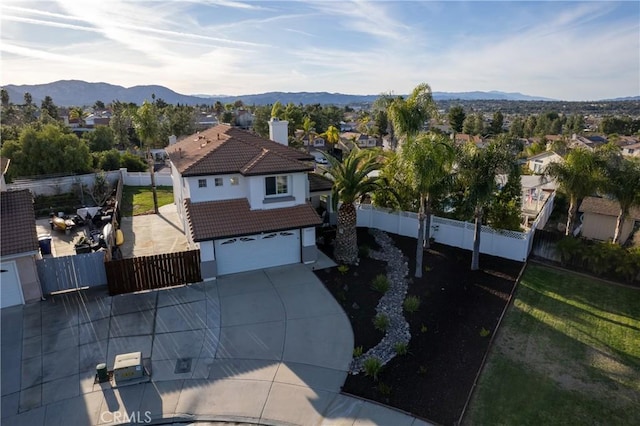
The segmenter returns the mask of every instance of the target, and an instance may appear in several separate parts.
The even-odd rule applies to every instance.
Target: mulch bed
[[[511,293],[522,263],[485,255],[480,258],[481,271],[470,272],[471,252],[435,243],[425,254],[423,265],[429,268],[420,279],[414,279],[416,239],[389,234],[408,259],[410,275],[408,294],[420,297],[421,304],[418,312],[405,315],[410,325],[411,335],[408,354],[396,357],[385,366],[377,382],[363,374],[349,375],[343,388],[344,392],[376,401],[407,411],[417,416],[445,425],[453,424],[458,420],[490,342],[490,335],[481,336],[483,328],[492,333]],[[386,263],[361,257],[360,266],[351,266],[347,272],[340,272],[338,268],[316,271],[317,275],[342,306],[349,317],[354,331],[355,346],[362,346],[365,352],[380,341],[382,334],[373,327],[375,308],[381,295],[369,287],[376,275],[385,273]],[[374,249],[378,246],[366,228],[358,228],[358,244]],[[330,247],[319,247],[331,256]]]

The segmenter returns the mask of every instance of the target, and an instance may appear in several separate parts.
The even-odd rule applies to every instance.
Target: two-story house
[[[544,151],[544,152],[537,154],[527,158],[527,166],[532,173],[537,174],[543,174],[547,166],[551,163],[555,163],[564,161],[564,159],[558,154],[553,151]]]
[[[202,279],[211,279],[221,275],[300,262],[313,263],[317,255],[315,227],[321,224],[321,219],[309,202],[309,174],[314,168],[312,155],[287,147],[287,122],[273,119],[269,124],[271,141],[243,130],[225,125],[218,125],[177,142],[166,149],[172,168],[174,198],[190,243],[200,249]]]

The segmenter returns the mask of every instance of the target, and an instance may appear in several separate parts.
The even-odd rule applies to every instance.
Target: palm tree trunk
[[[148,161],[150,172],[150,177],[153,197],[154,209],[155,214],[159,214],[157,195],[155,180],[155,161],[149,147],[147,152],[148,156]]]
[[[479,270],[479,252],[481,235],[482,217],[483,212],[481,207],[476,207],[475,221],[474,236],[473,251],[472,255],[471,270],[474,271]]]
[[[573,225],[575,218],[575,217],[577,210],[577,200],[575,200],[572,196],[570,199],[570,205],[569,205],[567,221],[566,226],[565,235],[568,236],[572,235]]]
[[[424,249],[429,249],[430,247],[430,240],[431,218],[431,204],[429,195],[427,195],[425,205],[425,222],[426,236],[424,244]]]
[[[351,203],[343,203],[338,210],[337,227],[337,231],[335,240],[334,257],[337,262],[343,264],[356,264],[358,259],[357,233],[356,230],[356,219],[357,219],[355,206]]]
[[[424,245],[425,237],[424,239],[425,226],[424,197],[420,195],[418,218],[419,227],[418,228],[418,232],[416,252],[415,278],[422,278],[423,255],[424,251]]]
[[[621,209],[617,218],[615,232],[614,231],[613,243],[617,244],[621,243],[619,241],[622,228],[623,225],[626,219],[626,215],[623,209]]]

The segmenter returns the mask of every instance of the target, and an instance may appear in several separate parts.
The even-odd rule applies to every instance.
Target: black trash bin
[[[52,237],[49,235],[39,235],[38,238],[39,245],[40,251],[42,255],[50,255],[51,253],[51,245]]]

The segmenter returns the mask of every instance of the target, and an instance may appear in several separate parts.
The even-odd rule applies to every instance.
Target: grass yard
[[[514,302],[507,313],[478,384],[464,423],[470,425],[622,425],[640,424],[640,290],[612,285],[570,273],[533,264],[528,266],[517,291]]]
[[[134,216],[154,213],[153,198],[151,187],[147,186],[124,186],[121,209],[121,216]],[[169,204],[174,203],[172,187],[168,186],[158,186],[156,189],[159,207]]]

